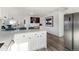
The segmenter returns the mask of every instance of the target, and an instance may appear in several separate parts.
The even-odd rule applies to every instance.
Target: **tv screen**
[[[40,23],[40,18],[38,17],[30,17],[30,23]]]

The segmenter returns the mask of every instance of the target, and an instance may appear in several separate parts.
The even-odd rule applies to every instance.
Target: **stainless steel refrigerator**
[[[79,51],[79,13],[75,13],[71,14],[68,14],[64,16],[64,41],[65,45],[64,43],[66,49],[75,51]]]

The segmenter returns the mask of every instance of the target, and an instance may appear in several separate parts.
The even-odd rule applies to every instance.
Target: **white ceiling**
[[[79,7],[68,7],[66,11],[65,10],[65,14],[77,13],[78,12],[79,14]]]
[[[0,7],[0,17],[9,16],[26,16],[24,17],[29,16],[44,16],[49,15],[49,14],[59,10],[63,11],[63,9],[65,14],[72,13],[79,12],[79,7]]]
[[[27,13],[29,11],[30,16],[31,15],[35,15],[42,16],[50,14],[50,13],[55,11],[59,8],[55,7],[33,7],[31,8],[26,8],[27,11],[28,9]]]
[[[59,9],[61,7],[4,7],[2,8],[1,8],[4,13],[6,13],[7,12],[8,13],[12,13],[12,12],[16,14],[16,13],[21,14],[27,15],[25,14],[29,15],[34,16],[44,16],[49,14]],[[3,11],[5,10],[5,12]]]

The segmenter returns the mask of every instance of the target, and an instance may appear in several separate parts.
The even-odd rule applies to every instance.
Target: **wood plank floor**
[[[64,39],[62,38],[60,38],[54,35],[48,33],[47,36],[47,49],[41,49],[37,51],[64,51]]]

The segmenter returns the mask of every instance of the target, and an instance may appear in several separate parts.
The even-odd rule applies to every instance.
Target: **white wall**
[[[26,9],[24,8],[19,8],[15,7],[17,8],[13,7],[15,8],[9,7],[5,7],[1,8],[1,17],[3,20],[4,16],[11,17],[15,18],[14,19],[20,23],[21,23],[22,26],[23,23],[25,18],[26,22],[26,25],[29,26],[31,25],[30,20],[31,15],[28,14]],[[40,15],[39,17],[41,17]],[[37,25],[36,23],[35,25]]]
[[[56,10],[56,11],[49,14],[43,17],[42,18],[42,23],[44,27],[47,31],[47,32],[55,35],[60,37],[64,36],[64,12],[60,10]],[[45,26],[45,17],[49,17],[47,16],[53,16],[54,17],[53,21],[54,23],[53,24],[54,26],[53,27],[49,27]]]
[[[58,24],[59,26],[58,14],[57,10],[56,12],[54,12],[43,17],[42,18],[43,22],[42,23],[44,27],[48,32],[49,33],[59,36],[59,32],[58,34],[59,29],[57,28],[59,28]],[[53,22],[54,22],[53,26],[54,25],[53,27],[49,27],[45,26],[45,17],[49,17],[47,16],[53,16],[54,18]]]
[[[0,10],[0,30],[1,28],[1,21],[2,23],[1,18],[1,7]]]
[[[64,11],[61,11],[60,9],[59,14],[59,37],[65,36],[64,35]]]

